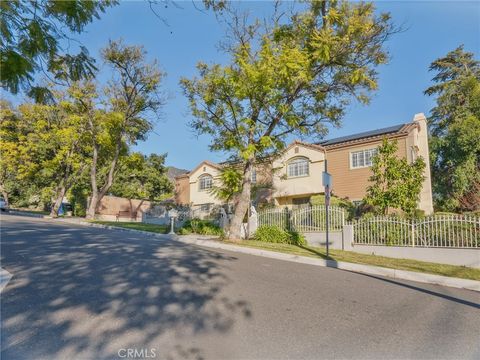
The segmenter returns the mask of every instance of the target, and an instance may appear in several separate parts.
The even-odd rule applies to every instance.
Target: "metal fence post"
[[[415,223],[413,219],[411,221],[411,235],[412,247],[415,247]]]

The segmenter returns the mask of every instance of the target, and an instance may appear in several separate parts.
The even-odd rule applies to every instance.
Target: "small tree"
[[[373,164],[371,168],[372,174],[368,181],[374,183],[367,188],[366,203],[375,207],[383,214],[388,214],[389,208],[395,208],[400,209],[409,214],[413,214],[417,206],[424,176],[424,172],[426,165],[424,159],[419,157],[409,165],[405,158],[399,158],[397,154],[398,146],[397,141],[389,141],[385,137],[382,143],[373,159]]]

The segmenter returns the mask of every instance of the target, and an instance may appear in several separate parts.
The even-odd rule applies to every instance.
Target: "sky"
[[[161,20],[152,12],[146,1],[122,1],[119,6],[110,9],[97,20],[87,26],[84,33],[75,37],[94,55],[111,40],[122,38],[126,44],[143,44],[150,60],[156,58],[167,75],[162,85],[168,99],[161,117],[147,141],[138,144],[135,149],[144,153],[168,153],[166,164],[186,169],[193,169],[201,160],[221,161],[226,159],[226,155],[209,151],[210,138],[204,135],[197,137],[187,125],[191,117],[186,99],[183,95],[179,83],[181,77],[190,78],[197,74],[195,65],[199,62],[227,64],[228,57],[218,49],[218,43],[223,39],[225,32],[211,11],[202,12],[195,8],[191,1],[176,1],[177,6],[156,5],[155,10],[162,16]],[[434,99],[423,95],[423,91],[431,84],[432,73],[427,71],[430,63],[463,43],[466,50],[475,53],[476,59],[480,58],[480,2],[448,1],[376,1],[377,12],[391,12],[393,22],[405,30],[396,34],[385,44],[391,55],[391,62],[379,68],[379,88],[369,105],[353,105],[348,109],[341,128],[330,130],[327,139],[411,121],[415,113],[424,112],[427,116],[434,103]],[[249,9],[252,15],[261,16],[272,10],[272,3],[268,1],[244,2],[241,6]]]

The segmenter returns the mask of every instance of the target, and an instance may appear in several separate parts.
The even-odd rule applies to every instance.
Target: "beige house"
[[[384,137],[398,142],[398,156],[406,158],[409,163],[421,156],[426,162],[425,178],[420,196],[418,208],[429,214],[433,212],[428,143],[426,118],[423,113],[415,115],[412,122],[352,135],[323,141],[317,144],[294,141],[270,163],[257,166],[252,176],[252,183],[269,184],[267,193],[263,192],[259,201],[269,201],[281,206],[290,206],[308,204],[312,196],[324,193],[322,181],[322,173],[325,169],[325,160],[328,160],[328,172],[332,174],[332,191],[334,195],[359,203],[365,197],[371,173],[372,158]],[[218,164],[208,161],[204,161],[191,171],[176,178],[176,203],[188,205],[206,212],[214,205],[221,205],[222,201],[213,196],[211,189],[219,182],[220,171],[225,164]]]

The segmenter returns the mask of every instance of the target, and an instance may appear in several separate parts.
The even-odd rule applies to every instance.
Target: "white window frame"
[[[365,149],[354,151],[349,152],[350,162],[350,169],[358,169],[370,167],[373,165],[373,157],[378,153],[378,148],[377,147],[373,148]]]
[[[204,174],[199,177],[199,191],[206,191],[212,188],[213,186],[213,178],[212,176],[208,174]],[[208,178],[210,181],[208,185],[204,183]]]
[[[288,178],[292,178],[305,177],[309,176],[309,168],[310,162],[308,158],[304,157],[296,157],[288,161],[286,169],[287,177]],[[295,172],[297,173],[292,175],[292,174],[290,170],[292,166],[296,166]],[[307,167],[303,166],[300,168],[298,164],[300,164],[301,163],[305,163]]]

